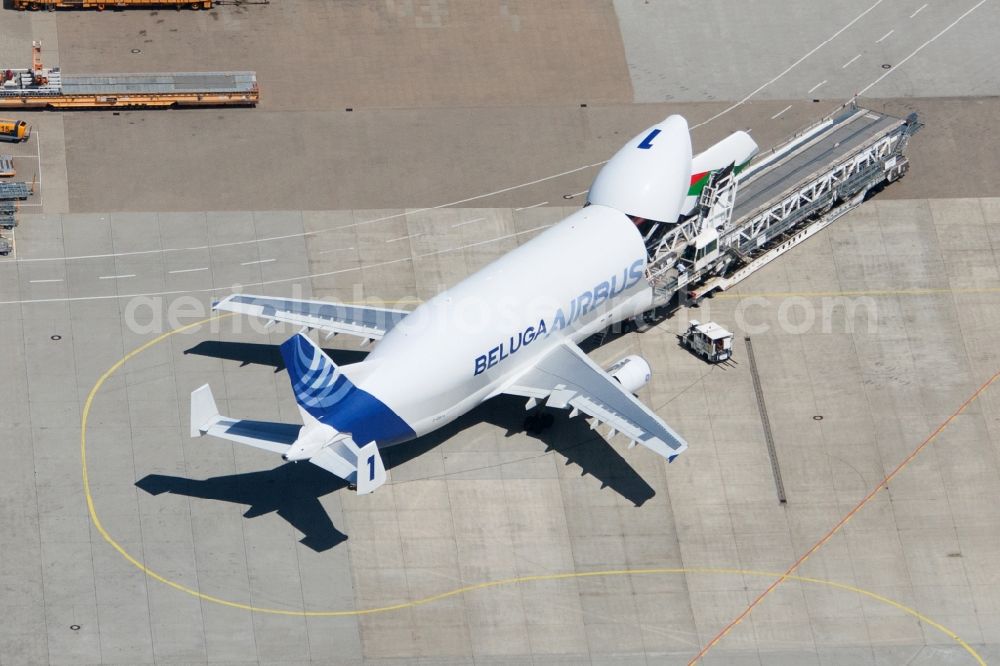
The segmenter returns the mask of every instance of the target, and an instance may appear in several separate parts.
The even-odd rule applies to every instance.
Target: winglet
[[[386,482],[387,474],[376,443],[373,441],[358,450],[356,488],[359,495],[371,493]]]
[[[191,437],[198,437],[203,435],[221,418],[209,384],[205,384],[191,393],[191,416],[190,429]]]

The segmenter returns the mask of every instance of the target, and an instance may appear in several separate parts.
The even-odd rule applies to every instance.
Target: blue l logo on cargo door
[[[650,149],[652,146],[652,142],[661,131],[660,129],[654,129],[646,136],[638,146],[639,149]]]

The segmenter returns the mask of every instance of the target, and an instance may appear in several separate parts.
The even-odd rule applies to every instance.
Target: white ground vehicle
[[[681,343],[690,350],[710,363],[718,363],[728,360],[731,356],[731,351],[733,334],[714,322],[709,322],[702,324],[696,320],[691,320],[688,330],[681,337]]]

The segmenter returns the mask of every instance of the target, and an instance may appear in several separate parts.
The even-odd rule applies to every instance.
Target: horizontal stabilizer
[[[371,442],[359,450],[357,468],[357,478],[356,485],[358,494],[367,494],[373,491],[386,482],[387,474],[377,446],[375,442]]]
[[[310,462],[354,484],[358,495],[371,493],[386,482],[387,474],[376,443],[372,442],[360,448],[349,439],[345,439],[324,448],[316,455],[310,458]]]
[[[221,418],[209,384],[205,384],[192,392],[191,397],[190,431],[191,437],[197,437],[206,434],[211,427]]]
[[[298,437],[301,426],[290,424],[227,418],[219,414],[210,386],[205,384],[191,393],[191,414],[190,429],[192,437],[210,435],[273,452],[283,454]]]
[[[302,437],[308,437],[308,429],[295,424],[229,418],[219,414],[210,386],[206,384],[191,393],[191,437],[208,435],[251,446],[285,456]],[[328,428],[335,435],[325,444],[320,440],[318,451],[306,459],[313,464],[351,483],[355,483],[359,494],[370,493],[385,483],[387,476],[377,445],[373,442],[363,447],[358,447],[346,433],[340,433]],[[304,412],[305,418],[313,418]]]

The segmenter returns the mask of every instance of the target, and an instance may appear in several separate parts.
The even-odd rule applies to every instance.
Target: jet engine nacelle
[[[314,422],[303,426],[300,430],[299,436],[282,457],[287,461],[296,461],[307,460],[318,454],[337,435],[337,431],[331,426],[318,422]]]
[[[647,361],[639,355],[630,355],[617,361],[607,369],[608,374],[617,381],[630,393],[635,393],[650,381],[651,375],[651,370]]]
[[[679,115],[672,115],[662,122],[647,129],[635,137],[613,156],[597,175],[589,191],[588,202],[610,207],[632,217],[638,223],[640,219],[671,223],[676,222],[681,212],[690,185],[692,156],[690,135],[687,121]]]

